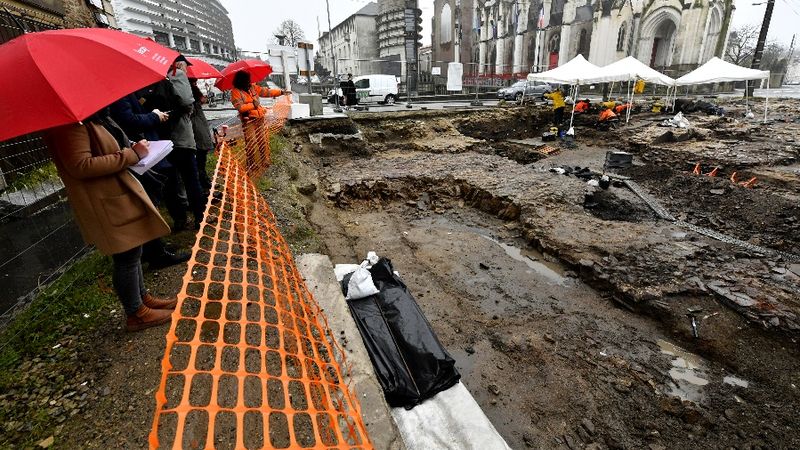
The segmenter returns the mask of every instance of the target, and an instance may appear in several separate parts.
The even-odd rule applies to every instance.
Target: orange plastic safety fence
[[[318,305],[308,290],[294,263],[289,247],[278,231],[275,217],[249,175],[264,170],[255,164],[246,169],[239,162],[240,155],[226,142],[219,147],[219,156],[205,218],[198,233],[168,335],[150,442],[151,448],[324,448],[371,449],[356,396],[344,382],[344,354],[338,346]],[[251,140],[244,148],[249,149],[256,141]]]
[[[260,177],[271,164],[271,157],[270,138],[282,129],[291,109],[291,96],[281,96],[274,100],[274,104],[266,110],[266,114],[263,118],[247,120],[243,123],[238,123],[230,127],[227,132],[228,137],[239,138],[239,144],[233,146],[233,153],[242,166],[246,168],[249,175],[254,179]]]

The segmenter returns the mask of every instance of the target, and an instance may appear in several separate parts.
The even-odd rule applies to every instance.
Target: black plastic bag
[[[383,258],[370,269],[374,282],[380,293],[363,299],[347,301],[365,344],[389,405],[409,408],[456,384],[460,378],[453,359],[442,346],[416,302],[401,279],[396,276],[389,260]],[[342,287],[346,291],[347,284],[343,279]]]

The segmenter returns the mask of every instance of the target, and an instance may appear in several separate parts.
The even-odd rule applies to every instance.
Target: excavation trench
[[[598,168],[608,145],[601,141],[549,157],[517,158],[507,149],[525,147],[509,140],[526,140],[545,126],[526,110],[523,131],[515,118],[505,130],[497,110],[486,115],[472,111],[465,120],[452,113],[374,117],[337,125],[333,132],[315,123],[314,133],[329,133],[328,142],[311,143],[304,125],[293,126],[289,135],[300,176],[293,182],[307,194],[292,200],[334,263],[356,263],[370,250],[391,258],[441,339],[455,357],[467,387],[512,448],[546,448],[594,444],[611,448],[641,448],[650,445],[691,445],[709,449],[727,445],[782,446],[799,438],[781,424],[792,424],[796,398],[798,353],[780,333],[762,331],[759,313],[730,308],[705,286],[718,279],[763,270],[764,261],[737,254],[737,250],[658,219],[641,199],[623,187],[613,186],[607,191],[589,188],[584,180],[548,171],[563,165]],[[692,339],[687,309],[699,308],[700,340]],[[777,296],[783,294],[771,281],[759,277],[760,287]],[[362,135],[361,140],[343,140],[335,134]],[[781,318],[773,329],[788,331]],[[764,404],[785,405],[767,409]]]

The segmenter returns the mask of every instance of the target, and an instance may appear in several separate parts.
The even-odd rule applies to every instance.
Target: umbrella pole
[[[570,123],[570,129],[572,129],[573,125],[574,116],[575,110],[575,106],[577,97],[579,90],[579,85],[575,84],[575,94],[573,97],[572,109]]]

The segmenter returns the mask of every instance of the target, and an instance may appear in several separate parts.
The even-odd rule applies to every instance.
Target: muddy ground
[[[548,144],[560,151],[545,157],[537,137],[548,125],[548,111],[518,108],[471,111],[356,115],[336,123],[293,124],[287,131],[299,172],[289,191],[334,263],[357,262],[371,249],[391,258],[461,370],[465,384],[512,448],[675,448],[686,444],[701,448],[791,448],[800,445],[794,410],[800,405],[797,343],[800,276],[798,237],[798,147],[790,143],[800,127],[787,113],[800,109],[800,103],[792,110],[776,111],[777,121],[765,126],[749,121],[689,115],[693,134],[654,126],[665,117],[648,114],[637,116],[631,126],[604,133],[580,127],[576,142]],[[607,190],[591,187],[581,178],[550,172],[553,167],[588,168],[601,173],[606,150],[628,150],[634,154],[635,166],[615,173],[616,182]],[[630,177],[680,221],[661,220],[641,198],[619,183]],[[764,254],[696,233],[682,223],[703,227],[763,248]],[[756,175],[760,179],[751,190],[729,181],[733,170],[743,182]],[[704,174],[719,166],[717,178],[690,174],[698,161]],[[694,309],[700,337],[693,339],[688,311]],[[738,104],[727,109],[736,115]]]

